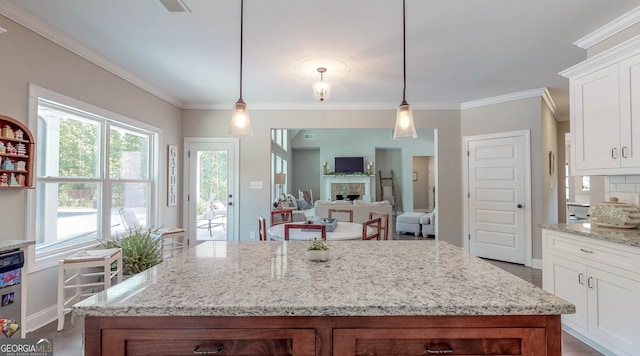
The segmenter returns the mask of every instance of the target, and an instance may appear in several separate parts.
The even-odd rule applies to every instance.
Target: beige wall
[[[258,215],[266,215],[269,211],[269,166],[270,128],[277,128],[378,128],[392,129],[395,119],[395,107],[387,111],[303,111],[251,110],[251,105],[248,101],[254,134],[252,138],[240,138],[240,214],[239,219],[241,240],[248,240],[249,232],[255,230],[255,220]],[[414,114],[417,128],[437,128],[437,161],[447,163],[438,165],[439,221],[439,238],[459,246],[462,246],[461,209],[461,151],[459,111],[426,111],[416,110]],[[186,137],[222,137],[227,135],[231,110],[184,110],[183,132]],[[265,182],[265,188],[261,190],[248,190],[249,182],[260,180]],[[411,174],[406,174],[403,179],[407,180],[404,184],[413,184]],[[404,167],[411,167],[411,161],[402,163]]]
[[[557,123],[557,147],[558,151],[557,158],[557,164],[558,174],[556,175],[558,188],[558,223],[567,223],[567,216],[566,205],[567,199],[565,187],[565,163],[567,158],[566,149],[565,134],[569,133],[570,126],[569,121],[561,121]]]
[[[532,174],[531,185],[531,192],[532,200],[531,204],[532,220],[532,258],[541,260],[541,231],[537,224],[546,223],[545,200],[547,190],[544,187],[547,180],[542,177],[548,170],[548,164],[546,153],[544,160],[542,156],[543,148],[543,128],[542,97],[531,98],[463,110],[461,114],[461,137],[522,130],[529,130],[531,143],[531,170]]]
[[[0,27],[7,29],[6,33],[0,34],[0,114],[7,115],[27,124],[28,85],[31,83],[99,107],[160,128],[163,132],[160,144],[160,172],[166,172],[166,144],[179,144],[183,141],[180,122],[181,110],[57,45],[0,15]],[[0,240],[23,239],[34,239],[34,236],[26,236],[25,222],[27,198],[27,190],[0,190],[0,199],[3,209],[0,219],[2,230]],[[57,267],[29,274],[27,314],[32,315],[56,304],[56,285]],[[181,210],[166,205],[166,183],[165,175],[161,174],[159,188],[159,208],[160,223],[166,225],[180,225]]]

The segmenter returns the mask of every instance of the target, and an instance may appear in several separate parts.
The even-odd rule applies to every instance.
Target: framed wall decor
[[[168,145],[168,162],[167,167],[168,171],[167,190],[167,206],[177,206],[177,147],[174,145]]]
[[[549,151],[549,175],[552,176],[554,175],[555,171],[555,153],[554,155],[553,151]]]

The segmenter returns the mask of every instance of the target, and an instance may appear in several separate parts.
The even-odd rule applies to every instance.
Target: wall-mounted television
[[[358,172],[364,172],[364,157],[335,157],[335,172],[338,173],[346,173],[346,174]]]

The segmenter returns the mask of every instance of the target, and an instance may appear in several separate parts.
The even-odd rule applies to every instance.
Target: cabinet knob
[[[517,204],[517,208],[521,209],[522,208],[525,206],[522,204]]]

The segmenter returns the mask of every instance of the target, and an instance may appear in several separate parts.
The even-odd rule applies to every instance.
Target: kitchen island
[[[560,315],[574,312],[573,305],[542,290],[447,243],[438,241],[330,241],[331,259],[327,262],[310,262],[304,258],[307,242],[270,242],[205,242],[189,250],[187,254],[166,260],[161,264],[85,300],[75,306],[74,313],[85,316],[85,355],[179,355],[183,354],[286,355],[414,354],[423,353],[537,355],[561,355]]]

